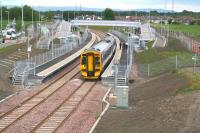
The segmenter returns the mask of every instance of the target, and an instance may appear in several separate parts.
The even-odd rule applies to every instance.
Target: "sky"
[[[3,5],[22,5],[22,3],[25,4],[32,6],[76,6],[80,7],[80,4],[82,7],[95,8],[108,8],[125,10],[136,9],[150,8],[155,9],[163,9],[172,10],[172,0],[1,0]],[[174,10],[177,11],[188,10],[192,11],[196,11],[200,12],[200,0],[174,0]]]

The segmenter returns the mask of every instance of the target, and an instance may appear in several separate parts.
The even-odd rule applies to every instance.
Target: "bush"
[[[193,20],[189,22],[189,25],[194,25],[195,23],[195,21]]]
[[[175,22],[172,22],[172,24],[179,24],[181,23],[177,21],[173,21]]]

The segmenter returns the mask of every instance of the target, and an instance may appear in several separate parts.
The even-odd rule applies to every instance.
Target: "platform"
[[[45,78],[51,75],[68,64],[80,56],[83,51],[84,53],[84,50],[90,48],[94,43],[96,39],[96,35],[94,33],[90,33],[92,34],[92,38],[90,42],[88,44],[78,51],[65,59],[56,64],[55,64],[52,66],[51,66],[48,68],[36,74],[37,76]]]
[[[116,45],[117,45],[115,54],[111,62],[107,68],[106,69],[101,76],[101,78],[106,78],[113,75],[112,65],[113,66],[115,62],[115,61],[119,62],[122,54],[122,49],[120,49],[120,43],[121,43],[118,37],[117,37],[112,34],[108,33],[109,35],[113,36],[116,40]]]

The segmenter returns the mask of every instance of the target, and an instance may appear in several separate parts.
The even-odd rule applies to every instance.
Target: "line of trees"
[[[14,19],[15,18],[16,20],[20,20],[22,17],[22,9],[23,8],[19,7],[8,8],[4,6],[3,8],[2,6],[2,11],[3,19],[7,19],[8,15],[7,17],[8,13],[7,15],[6,11],[9,11],[10,17],[10,19]],[[24,11],[24,20],[27,21],[31,21],[32,19],[32,8],[29,6],[26,5],[23,7]],[[34,17],[34,21],[38,20],[39,19],[39,15],[38,11],[34,10],[33,11]]]
[[[92,15],[101,16],[106,20],[114,20],[115,18],[115,16],[135,16],[133,15],[142,16],[148,16],[149,14],[149,12],[139,11],[113,11],[112,9],[108,8],[105,9],[105,10],[101,12],[97,11],[64,11],[63,13],[63,17],[65,20],[72,19],[77,16],[88,15]],[[178,17],[183,16],[188,16],[192,17],[196,19],[200,19],[200,12],[194,12],[185,10],[181,12],[176,12],[160,13],[156,11],[150,11],[150,15],[153,16],[164,16],[165,14],[168,16]],[[21,15],[22,10],[21,7],[18,7],[8,8],[4,6],[3,8],[2,6],[3,19],[7,19],[7,13],[4,11],[9,11],[10,13],[10,19],[13,19],[20,20],[22,16]],[[25,5],[24,8],[24,20],[27,21],[31,21],[32,19],[32,7]],[[41,12],[41,14],[44,18],[48,20],[52,20],[54,15],[57,14],[62,14],[62,12],[60,11],[47,11],[45,12]],[[37,21],[39,18],[39,12],[35,10],[33,10],[34,16],[34,21]]]

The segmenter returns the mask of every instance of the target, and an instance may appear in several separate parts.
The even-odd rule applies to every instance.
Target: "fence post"
[[[115,67],[115,76],[114,89],[114,95],[116,95],[117,82],[118,76],[118,67],[116,62]]]
[[[193,71],[195,74],[196,70],[197,58],[197,54],[195,54],[194,66]]]
[[[148,64],[148,77],[150,77],[150,64]]]
[[[176,70],[178,67],[178,56],[176,54]]]

